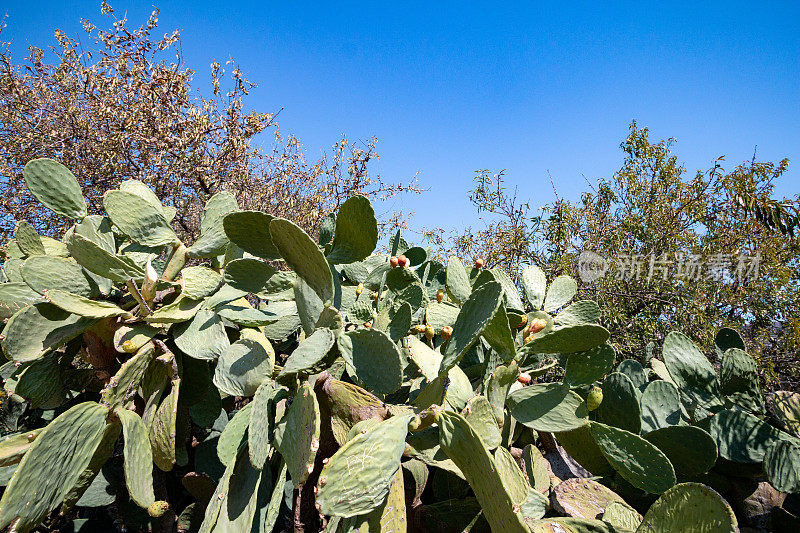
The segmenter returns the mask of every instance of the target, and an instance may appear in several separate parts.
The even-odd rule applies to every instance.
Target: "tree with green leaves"
[[[774,187],[788,169],[787,159],[778,163],[750,160],[726,172],[722,156],[708,171],[688,175],[673,152],[675,139],[652,142],[647,128],[639,128],[634,121],[621,148],[626,155],[621,169],[608,179],[601,179],[576,202],[561,198],[536,211],[504,187],[504,175],[479,170],[471,199],[486,221],[483,229],[467,229],[456,235],[450,251],[462,256],[483,256],[489,266],[500,266],[515,277],[525,265],[536,264],[551,272],[578,275],[581,252],[592,252],[606,274],[597,280],[585,280],[580,287],[581,295],[597,300],[621,357],[644,358],[649,342],[659,343],[669,329],[678,327],[702,345],[709,346],[718,327],[728,326],[741,330],[752,354],[758,354],[763,379],[789,388],[798,386],[797,353],[800,342],[800,243],[796,231],[800,198],[772,199]]]

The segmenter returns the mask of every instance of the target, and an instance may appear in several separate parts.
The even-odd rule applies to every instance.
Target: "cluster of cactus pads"
[[[737,515],[724,497],[726,474],[764,479],[782,493],[800,493],[800,396],[789,391],[776,394],[768,411],[759,388],[755,364],[735,330],[721,329],[715,343],[720,373],[690,339],[675,331],[665,338],[661,355],[618,363],[594,301],[575,301],[577,282],[564,275],[550,281],[536,266],[524,269],[517,286],[504,271],[466,266],[454,256],[445,265],[395,234],[388,253],[375,253],[379,229],[369,200],[352,196],[324,221],[316,240],[288,220],[253,211],[240,211],[233,196],[225,191],[210,198],[200,221],[200,236],[192,245],[180,241],[170,224],[175,212],[139,181],[126,181],[103,197],[104,215],[89,215],[77,178],[55,160],[37,159],[25,166],[24,179],[32,194],[48,208],[75,222],[60,241],[39,235],[30,223],[21,220],[3,258],[0,288],[4,397],[0,415],[5,437],[0,443],[0,528],[21,532],[70,520],[88,527],[101,515],[82,510],[101,507],[120,530],[258,533],[291,529],[348,531],[602,532],[737,531]],[[794,509],[774,508],[774,527],[800,528]],[[569,462],[573,476],[553,465]]]

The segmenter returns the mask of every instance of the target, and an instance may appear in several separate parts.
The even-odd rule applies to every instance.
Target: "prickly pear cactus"
[[[676,531],[689,522],[696,531],[732,531],[737,524],[728,504],[709,488],[688,482],[699,477],[718,480],[730,469],[762,473],[777,490],[798,492],[798,394],[783,390],[764,404],[753,362],[738,332],[723,328],[713,342],[720,373],[692,340],[677,331],[666,336],[660,358],[620,361],[595,301],[575,300],[579,286],[570,276],[549,277],[536,265],[509,273],[479,258],[439,260],[434,252],[406,241],[398,230],[383,250],[375,211],[364,195],[346,199],[313,236],[289,220],[261,212],[239,210],[234,194],[224,191],[209,197],[199,221],[200,234],[194,242],[182,242],[174,222],[177,207],[164,205],[146,184],[130,179],[104,195],[101,212],[89,215],[78,180],[56,160],[36,159],[24,167],[24,182],[44,206],[75,223],[63,236],[39,235],[35,220],[17,221],[14,239],[2,247],[0,271],[0,346],[8,362],[2,366],[0,465],[0,529],[25,532],[57,523],[78,530],[84,508],[124,529],[264,533],[278,529],[342,531]],[[773,512],[778,523],[792,513]]]

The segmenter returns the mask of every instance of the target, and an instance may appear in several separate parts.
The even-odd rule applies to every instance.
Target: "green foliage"
[[[721,363],[719,375],[691,338],[675,331],[666,336],[660,359],[625,360],[613,371],[616,353],[596,303],[575,299],[576,283],[562,274],[548,285],[546,274],[532,266],[524,271],[520,290],[503,271],[467,268],[456,257],[443,266],[396,235],[391,246],[414,257],[406,266],[392,267],[389,254],[376,252],[377,221],[367,199],[348,200],[315,239],[286,219],[236,209],[228,195],[214,197],[203,214],[201,238],[193,245],[179,241],[171,227],[172,213],[144,185],[130,182],[106,195],[110,217],[88,215],[67,231],[64,248],[27,234],[2,269],[22,275],[0,282],[0,301],[4,302],[3,353],[10,361],[0,369],[7,395],[0,414],[11,435],[0,443],[0,467],[14,470],[0,500],[0,525],[30,532],[60,506],[66,517],[75,503],[121,515],[125,525],[172,520],[198,531],[270,531],[289,520],[311,531],[322,527],[322,517],[338,531],[404,531],[428,518],[439,525],[499,531],[604,531],[659,527],[696,492],[715,520],[729,519],[727,507],[701,486],[676,482],[723,475],[728,460],[762,468],[775,488],[797,492],[797,439],[767,420],[752,361],[735,331],[723,330],[715,340]],[[770,402],[785,430],[796,432],[796,396],[786,391]],[[563,452],[597,479],[556,479]]]

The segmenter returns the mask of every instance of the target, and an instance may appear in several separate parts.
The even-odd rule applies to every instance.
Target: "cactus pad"
[[[115,412],[122,424],[124,444],[124,466],[126,483],[131,499],[138,505],[146,509],[155,502],[153,489],[152,460],[152,452],[147,429],[139,416],[135,413],[126,409],[117,409]]]
[[[672,463],[677,476],[685,477],[696,476],[708,472],[715,464],[718,456],[716,444],[709,434],[699,427],[685,425],[664,427],[645,434],[644,438],[662,451]]]
[[[312,374],[321,371],[325,365],[323,363],[331,363],[329,355],[336,341],[334,333],[329,328],[320,328],[298,345],[286,361],[282,370],[280,376],[289,376],[299,374]],[[333,356],[337,355],[334,351]]]
[[[49,303],[45,302],[25,307],[14,314],[8,321],[3,332],[2,347],[8,359],[22,362],[31,361],[40,357],[45,350],[57,347],[78,335],[95,322],[95,320],[71,314]]]
[[[636,533],[659,533],[669,531],[680,531],[685,529],[687,524],[691,524],[691,531],[699,533],[732,533],[738,530],[736,518],[731,508],[717,492],[706,486],[699,483],[685,483],[675,486],[668,490],[653,504],[645,515]]]
[[[495,314],[502,301],[503,288],[498,282],[488,282],[474,290],[462,307],[455,322],[452,335],[445,349],[439,371],[439,375],[445,375],[452,367],[456,365],[470,347],[476,342]]]
[[[392,393],[400,387],[402,380],[402,356],[396,345],[386,333],[372,329],[359,329],[340,336],[337,341],[339,350],[348,366],[348,372],[372,390],[379,393]]]
[[[409,414],[392,417],[375,425],[363,433],[359,433],[352,439],[344,444],[330,459],[321,472],[318,483],[317,502],[324,514],[346,517],[350,517],[368,513],[377,508],[386,498],[400,467],[400,460],[404,450],[408,423],[413,415]]]
[[[44,158],[29,161],[22,172],[27,188],[41,203],[56,213],[70,219],[83,219],[87,214],[87,210],[80,186],[76,178],[69,169],[55,160]]]
[[[787,431],[795,435],[796,437],[800,437],[800,393],[787,391],[777,391],[773,393],[772,402],[772,407],[776,417],[784,426]]]
[[[641,407],[642,431],[646,433],[662,428],[685,423],[678,389],[672,383],[662,380],[655,380],[647,386],[641,396],[640,403]]]
[[[0,501],[0,528],[5,528],[18,517],[16,527],[22,531],[30,530],[65,498],[89,464],[105,433],[108,409],[94,402],[84,402],[73,407],[53,420],[36,439],[18,466]],[[72,451],[65,454],[64,450]]]
[[[567,359],[565,367],[565,372],[563,382],[567,387],[579,387],[585,385],[589,385],[601,379],[612,370],[616,355],[614,349],[608,344],[603,344],[587,351],[570,354]]]
[[[552,313],[570,302],[577,292],[577,283],[571,276],[559,276],[552,281],[547,291],[542,310],[548,313]]]
[[[614,372],[606,376],[602,384],[603,401],[597,410],[598,420],[606,424],[638,434],[641,430],[641,417],[639,403],[639,391],[625,374]]]
[[[551,499],[554,509],[562,514],[577,518],[595,519],[606,510],[611,503],[625,503],[622,497],[603,485],[593,480],[584,478],[570,478],[558,484],[554,489],[551,495]]]
[[[527,528],[524,523],[520,508],[506,489],[495,466],[495,462],[479,436],[465,420],[458,414],[446,411],[439,414],[438,420],[441,448],[455,463],[463,473],[473,490],[489,524],[495,531],[514,532],[526,532]]]
[[[792,442],[787,440],[777,442],[767,450],[764,459],[764,471],[771,485],[781,492],[794,493],[800,493],[800,442]]]
[[[280,218],[275,218],[270,221],[269,228],[272,241],[289,267],[301,278],[305,281],[324,303],[332,301],[334,294],[334,287],[331,271],[327,260],[315,242],[300,228],[288,220]]]
[[[104,193],[103,204],[108,215],[112,221],[121,231],[135,242],[144,246],[153,247],[177,244],[179,241],[162,210],[137,194],[121,190],[114,190]]]
[[[446,272],[446,288],[450,299],[459,304],[465,303],[469,297],[472,290],[466,270],[461,260],[456,256],[451,256],[448,261]]]
[[[709,433],[716,442],[721,457],[739,463],[761,463],[768,448],[781,439],[781,432],[767,423],[752,415],[743,411],[723,410],[711,417]]]
[[[577,394],[559,383],[533,384],[510,393],[507,401],[511,408],[511,415],[519,422],[538,431],[547,431],[551,432],[568,431],[582,426],[588,423],[588,412],[585,401]]]
[[[649,493],[661,494],[676,483],[675,473],[673,467],[665,455],[655,446],[639,436],[627,431],[591,421],[590,426],[591,432],[601,451],[611,465],[630,483],[635,487]]]
[[[351,263],[363,260],[374,251],[378,238],[378,232],[377,221],[369,199],[360,195],[356,195],[347,199],[340,207],[336,217],[336,224],[332,248],[327,258],[332,264]]]
[[[212,382],[222,391],[233,396],[252,396],[263,381],[271,375],[274,363],[274,353],[268,341],[264,343],[249,338],[242,338],[235,342],[219,357]]]
[[[536,337],[525,345],[526,350],[532,353],[561,353],[570,354],[590,350],[604,344],[610,335],[607,329],[595,324],[579,324],[556,328],[542,336]]]
[[[275,445],[288,465],[288,472],[295,486],[302,485],[308,477],[314,465],[316,453],[319,448],[320,428],[320,409],[316,396],[308,383],[304,383],[299,388],[284,418],[275,429]]]
[[[720,398],[719,383],[713,367],[706,357],[688,337],[681,333],[673,331],[665,337],[662,354],[666,368],[677,387],[693,401],[707,409],[711,410],[723,407]]]
[[[173,340],[180,350],[191,357],[202,360],[215,360],[227,350],[231,345],[221,318],[211,310],[201,308],[191,320],[177,324],[172,329]]]

